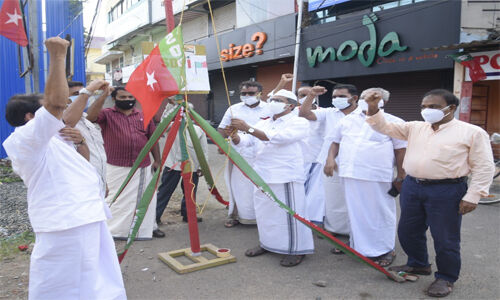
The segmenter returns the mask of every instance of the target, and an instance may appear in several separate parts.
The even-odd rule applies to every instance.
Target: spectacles
[[[257,94],[259,92],[240,92],[241,97],[242,96],[247,96],[245,95],[252,96],[253,96]]]
[[[272,98],[268,100],[270,101],[268,102],[284,102],[284,100],[276,98]]]

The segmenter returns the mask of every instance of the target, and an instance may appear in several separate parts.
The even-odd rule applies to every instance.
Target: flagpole
[[[40,78],[39,73],[39,55],[38,26],[38,17],[37,0],[28,0],[29,26],[29,42],[31,46],[31,50],[29,54],[32,58],[31,72],[33,80],[33,92],[38,93],[40,92],[40,86],[39,82]]]
[[[298,62],[299,58],[299,54],[301,37],[301,28],[302,18],[303,4],[303,0],[297,0],[299,1],[298,14],[297,24],[296,35],[296,40],[295,49],[294,60],[293,75],[292,88],[292,92],[296,93],[297,80]]]

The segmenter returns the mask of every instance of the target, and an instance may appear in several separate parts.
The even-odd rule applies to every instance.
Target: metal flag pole
[[[292,92],[296,92],[297,80],[298,62],[300,46],[301,38],[301,32],[303,4],[303,0],[299,0],[298,11],[297,25],[296,32],[296,38],[295,49],[294,60],[293,75],[292,88]]]

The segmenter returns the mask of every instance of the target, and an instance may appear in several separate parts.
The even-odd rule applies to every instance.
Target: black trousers
[[[407,265],[413,267],[424,267],[429,266],[429,259],[427,249],[426,231],[429,227],[434,242],[437,270],[434,277],[454,282],[458,279],[461,267],[460,246],[460,234],[462,215],[459,214],[459,204],[467,189],[467,182],[427,185],[419,183],[407,176],[403,183],[400,198],[401,214],[398,229],[398,235],[401,246],[408,256]]]
[[[177,186],[182,177],[181,176],[181,171],[174,170],[169,168],[165,168],[162,175],[161,183],[159,187],[157,196],[156,217],[156,221],[159,223],[162,215],[167,206],[169,201]],[[187,217],[184,186],[182,181],[181,183],[181,187],[184,195],[181,204],[181,214],[183,217]],[[199,176],[195,171],[192,175],[192,181],[194,184],[194,194],[196,195]]]

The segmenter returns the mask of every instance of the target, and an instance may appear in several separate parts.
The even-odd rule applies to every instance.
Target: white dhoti
[[[323,166],[319,163],[310,163],[305,165],[306,175],[305,189],[305,193],[307,208],[307,215],[303,216],[314,222],[319,223],[323,223],[325,212],[325,191],[323,185],[323,180],[322,176],[323,172]]]
[[[152,178],[151,167],[149,166],[144,168],[139,168],[123,191],[114,203],[110,207],[112,218],[108,220],[108,226],[113,237],[121,239],[125,239],[128,237],[135,213],[137,207],[147,186]],[[107,181],[109,192],[106,202],[109,205],[131,169],[130,167],[120,167],[108,164],[107,167]],[[156,226],[155,220],[156,198],[156,192],[150,203],[142,224],[137,235],[136,240],[152,239],[152,233]]]
[[[225,174],[226,184],[229,191],[229,207],[228,216],[238,219],[241,224],[255,224],[256,220],[253,197],[254,188],[254,184],[246,177],[243,174],[233,163],[229,162]]]
[[[324,184],[324,189],[326,197],[325,200],[325,220],[324,225],[326,230],[334,233],[346,235],[350,234],[350,227],[349,218],[344,192],[344,185],[341,177],[339,177],[337,172],[333,172],[333,177],[327,177],[323,172],[322,177]]]
[[[386,253],[394,249],[395,245],[396,229],[396,206],[395,199],[387,193],[391,187],[391,182],[380,182],[343,178],[345,189],[345,194],[351,226],[351,247],[365,256],[370,257],[376,257]]]
[[[29,287],[29,299],[63,299],[67,300],[94,299],[126,299],[126,295],[121,272],[114,243],[108,229],[105,221],[99,221],[63,231],[37,233],[35,245],[31,257]]]
[[[254,199],[259,237],[261,247],[272,252],[284,254],[295,255],[310,254],[314,252],[314,247],[312,231],[308,227],[301,223],[290,215],[276,203],[255,187]],[[273,184],[268,184],[279,200],[283,202],[298,214],[304,216],[307,209],[305,201],[304,183],[292,182],[291,183]]]

